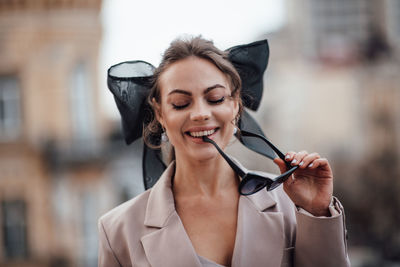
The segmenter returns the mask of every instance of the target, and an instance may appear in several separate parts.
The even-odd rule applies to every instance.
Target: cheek
[[[218,112],[215,114],[218,114],[219,119],[229,122],[231,122],[235,119],[236,115],[235,109],[233,103],[232,105],[226,106],[222,106],[218,107]]]
[[[172,146],[176,147],[177,143],[178,145],[181,137],[182,121],[182,117],[181,119],[179,115],[173,114],[169,114],[164,112],[164,127],[168,136],[169,141]]]
[[[165,110],[164,109],[162,113],[164,124],[163,126],[165,127],[169,135],[171,135],[177,131],[179,131],[181,130],[184,119],[184,117],[182,113],[171,111]]]

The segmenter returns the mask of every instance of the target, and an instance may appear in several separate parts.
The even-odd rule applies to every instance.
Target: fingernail
[[[291,163],[292,164],[294,164],[298,161],[295,159],[293,159]]]
[[[302,160],[299,164],[299,166],[302,166],[304,163]]]
[[[289,159],[290,157],[290,155],[286,155],[285,159]]]
[[[311,168],[313,165],[313,163],[312,163],[307,167]]]

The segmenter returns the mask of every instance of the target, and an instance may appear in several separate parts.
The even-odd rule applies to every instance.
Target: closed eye
[[[172,105],[174,109],[179,110],[186,108],[188,105],[189,107],[189,103],[181,105],[172,104]]]
[[[212,104],[218,104],[224,102],[225,98],[225,96],[222,97],[216,100],[208,99],[207,101]]]
[[[180,110],[184,109],[190,105],[192,103],[190,102],[184,102],[182,103],[171,103],[172,107],[176,110]],[[211,104],[211,105],[215,105],[223,103],[225,100],[225,96],[220,97],[222,98],[214,99],[207,99],[207,102]]]

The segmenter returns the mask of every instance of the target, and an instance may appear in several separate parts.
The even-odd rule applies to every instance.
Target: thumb
[[[285,162],[281,159],[280,158],[276,158],[272,161],[277,165],[278,165],[279,168],[281,173],[287,172],[285,171],[287,170]]]

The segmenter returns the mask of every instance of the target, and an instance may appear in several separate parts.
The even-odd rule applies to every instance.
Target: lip
[[[215,128],[215,132],[212,134],[208,136],[208,138],[213,139],[215,135],[219,130],[219,127],[213,126],[204,126],[202,127],[192,127],[188,129],[188,130],[184,132],[186,137],[191,141],[197,144],[206,144],[206,142],[204,142],[202,138],[198,137],[194,137],[189,134],[189,132],[194,132],[205,131],[214,130]]]
[[[215,129],[216,129],[220,128],[216,126],[199,126],[195,127],[192,127],[185,131],[186,132],[192,132],[207,131]]]

